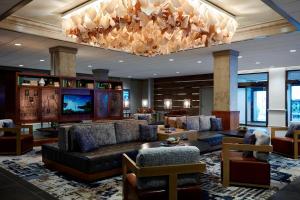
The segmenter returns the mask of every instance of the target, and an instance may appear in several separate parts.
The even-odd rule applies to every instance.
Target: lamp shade
[[[142,102],[142,107],[145,107],[143,108],[148,107],[148,100],[147,99],[143,99]]]
[[[172,99],[164,99],[164,109],[172,109]]]
[[[123,107],[124,105],[124,108],[128,109],[130,104],[129,100],[125,100],[124,103]]]
[[[186,109],[191,107],[191,100],[189,99],[184,99],[183,102],[183,108],[187,108]]]

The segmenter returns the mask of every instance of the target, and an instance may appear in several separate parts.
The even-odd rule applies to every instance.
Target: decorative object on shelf
[[[43,78],[42,77],[39,81],[39,85],[41,86],[45,86],[45,79]]]
[[[30,80],[30,86],[38,86],[38,81],[36,80]]]
[[[119,85],[115,87],[115,90],[122,90],[122,86]]]
[[[172,108],[172,99],[164,99],[164,109],[171,110]]]
[[[62,24],[63,32],[68,36],[74,38],[80,43],[84,43],[105,48],[117,50],[145,56],[153,56],[163,54],[169,54],[177,51],[208,46],[213,44],[230,43],[233,36],[238,26],[237,22],[233,16],[220,8],[201,0],[158,0],[154,1],[146,0],[122,0],[109,0],[105,1],[99,0],[88,2],[65,13],[62,17]]]
[[[142,102],[142,106],[143,108],[147,108],[148,106],[148,100],[147,99],[143,99]]]
[[[86,86],[86,88],[90,89],[94,89],[94,84],[92,83],[87,83]]]
[[[60,86],[59,82],[54,82],[54,87],[60,87]]]

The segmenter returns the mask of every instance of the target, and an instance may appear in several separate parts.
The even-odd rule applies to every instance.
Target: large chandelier
[[[208,46],[213,44],[230,43],[237,27],[237,21],[230,15],[203,1],[197,0],[96,0],[87,3],[64,14],[62,26],[65,34],[70,37],[76,38],[78,42],[115,50],[122,51],[145,56],[153,56],[161,54],[167,54],[182,50]]]

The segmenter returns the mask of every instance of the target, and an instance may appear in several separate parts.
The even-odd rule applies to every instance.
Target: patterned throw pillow
[[[222,119],[220,118],[210,118],[211,127],[211,131],[221,131],[223,130],[222,123]]]
[[[286,137],[294,138],[294,134],[293,136],[295,130],[300,130],[300,123],[291,123],[285,136]],[[300,136],[298,136],[299,137],[300,139]]]
[[[200,125],[199,116],[188,116],[187,119],[186,123],[187,129],[188,130],[194,130],[199,131]]]
[[[98,148],[98,146],[95,138],[93,134],[90,126],[88,127],[82,128],[78,128],[74,130],[79,147],[81,152],[89,152],[94,150]]]
[[[140,125],[140,140],[143,142],[148,142],[157,141],[158,137],[157,139],[157,126],[155,125]]]
[[[255,145],[270,145],[271,139],[270,141],[270,136],[265,132],[261,130],[258,130],[254,131],[254,132],[256,139]],[[263,161],[267,161],[269,158],[269,153],[267,152],[259,152],[255,151],[254,150],[253,155],[257,160]]]
[[[252,133],[254,132],[247,132],[244,137],[244,144],[249,144],[254,145],[256,143],[256,139],[255,134]],[[244,151],[243,153],[243,157],[253,157],[253,151]]]

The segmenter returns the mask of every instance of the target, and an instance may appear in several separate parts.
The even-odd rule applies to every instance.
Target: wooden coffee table
[[[197,140],[197,131],[191,130],[187,130],[176,128],[175,130],[170,132],[171,133],[166,132],[166,130],[162,129],[158,129],[158,133],[157,131],[158,136],[158,140],[163,141],[169,138],[170,137],[174,137],[187,138],[189,140]]]

